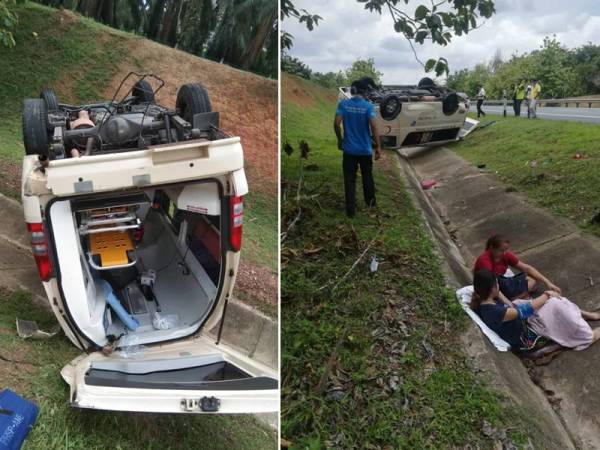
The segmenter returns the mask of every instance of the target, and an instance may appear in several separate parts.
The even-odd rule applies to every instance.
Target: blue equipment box
[[[34,404],[22,398],[7,388],[6,390],[0,392],[0,450],[19,450],[28,433],[35,423],[38,413],[38,407]]]

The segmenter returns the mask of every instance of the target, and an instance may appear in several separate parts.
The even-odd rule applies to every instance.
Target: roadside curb
[[[274,369],[278,368],[278,329],[277,322],[259,311],[236,299],[230,299],[227,308],[221,338],[224,342],[242,352],[248,356]],[[220,323],[220,321],[209,333],[216,338]]]
[[[491,386],[505,394],[524,414],[523,418],[536,429],[530,430],[544,448],[576,449],[572,437],[540,388],[533,383],[525,367],[513,353],[500,353],[492,346],[473,322],[468,320],[467,330],[461,335],[461,341],[475,368],[479,371],[484,372]],[[442,269],[447,285],[454,289],[471,283],[471,274],[458,248],[452,239],[440,217],[439,212],[421,187],[420,182],[408,156],[398,150],[397,161],[404,184],[416,207],[420,210],[426,231],[432,239],[442,265]]]

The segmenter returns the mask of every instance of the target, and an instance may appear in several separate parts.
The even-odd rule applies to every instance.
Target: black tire
[[[181,86],[178,92],[176,102],[176,107],[181,117],[188,122],[192,123],[193,115],[201,113],[211,112],[212,110],[210,99],[207,91],[200,83],[196,83],[192,84],[186,84]]]
[[[23,107],[22,123],[23,127],[23,138],[26,155],[35,155],[48,156],[48,150],[49,143],[48,138],[47,123],[48,123],[46,102],[41,99],[28,99],[24,100]]]
[[[429,88],[436,87],[436,85],[434,81],[430,78],[429,77],[425,77],[421,79],[418,84],[418,88]]]
[[[387,94],[384,98],[380,105],[380,113],[383,119],[390,121],[395,119],[400,113],[402,108],[402,104],[401,100],[397,95],[393,94]]]
[[[456,93],[452,92],[452,93],[447,94],[444,98],[442,102],[443,109],[443,113],[448,116],[454,114],[458,110],[459,106],[460,98]]]
[[[143,79],[141,79],[135,84],[132,90],[132,96],[136,98],[136,103],[149,103],[154,104],[155,102],[154,90],[149,82]]]
[[[53,90],[49,89],[46,89],[41,92],[40,97],[45,102],[47,107],[47,111],[57,111],[59,108],[58,100]]]

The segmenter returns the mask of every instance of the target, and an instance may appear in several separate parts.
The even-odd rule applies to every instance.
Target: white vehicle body
[[[459,95],[458,108],[450,114],[444,114],[443,102],[433,96],[423,95],[419,96],[407,97],[405,101],[401,101],[401,111],[391,120],[387,120],[382,116],[380,104],[369,99],[374,105],[377,115],[376,121],[380,137],[382,148],[398,149],[403,147],[437,145],[458,140],[460,131],[464,123],[468,110],[465,98]],[[349,87],[340,87],[338,95],[339,100],[351,98],[351,91]],[[382,86],[383,89],[392,91],[397,88],[410,88],[406,86]]]
[[[222,137],[213,141],[202,139],[152,146],[145,149],[40,162],[36,155],[24,156],[22,177],[22,200],[35,258],[50,305],[67,337],[85,353],[63,368],[61,374],[70,387],[70,403],[76,407],[112,410],[181,413],[249,413],[277,411],[279,403],[277,371],[210,337],[207,332],[219,324],[232,294],[239,263],[243,206],[241,199],[248,191],[241,143],[238,137]],[[92,255],[94,235],[106,233],[104,226],[114,233],[130,233],[129,226],[138,232],[134,251],[126,251],[126,264],[104,267],[105,254]],[[134,270],[142,274],[150,274],[153,269],[155,278],[149,301],[138,277],[119,288],[105,279]],[[124,317],[111,306],[103,287],[109,283],[113,294],[129,305]],[[155,326],[156,315],[174,320],[167,326]],[[126,324],[134,318],[139,327],[131,330]],[[116,243],[109,249],[120,254]]]

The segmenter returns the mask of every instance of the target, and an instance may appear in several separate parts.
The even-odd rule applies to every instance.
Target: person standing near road
[[[525,96],[527,108],[527,115],[528,119],[530,118],[531,114],[531,101],[532,83],[533,82],[529,81],[525,89]]]
[[[484,111],[482,110],[482,106],[486,96],[486,93],[484,88],[483,85],[481,85],[478,92],[477,97],[477,118],[480,118],[481,115],[485,116],[486,115]]]
[[[530,114],[531,118],[536,119],[537,117],[537,103],[540,97],[541,90],[541,86],[536,79],[532,79],[532,85],[530,105]]]
[[[376,206],[375,188],[372,171],[373,151],[372,141],[374,144],[374,159],[378,160],[381,156],[379,135],[375,121],[376,115],[373,105],[364,98],[370,86],[374,86],[373,79],[363,78],[352,83],[351,88],[352,98],[341,100],[338,104],[334,121],[334,129],[338,143],[338,148],[343,151],[343,167],[346,213],[349,218],[354,217],[356,209],[356,179],[358,166],[361,172],[364,200],[369,207]],[[341,128],[343,124],[343,134]]]
[[[515,84],[513,96],[513,105],[514,113],[515,117],[520,117],[521,113],[521,105],[525,97],[525,85],[522,80],[519,84]]]

